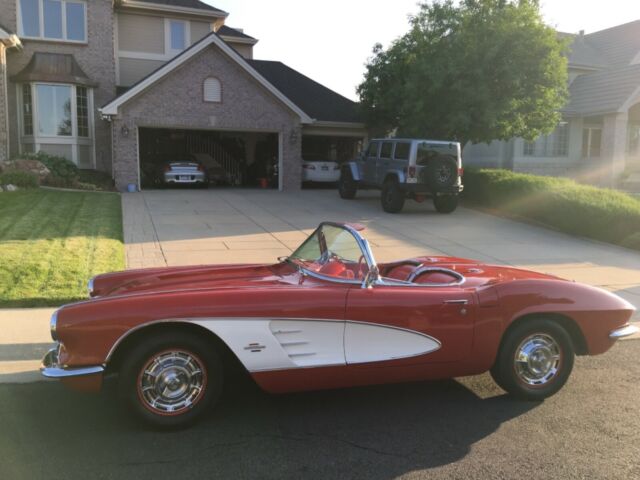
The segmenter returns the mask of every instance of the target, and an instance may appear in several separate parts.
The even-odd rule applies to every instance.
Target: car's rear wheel
[[[401,211],[405,202],[405,193],[401,190],[397,180],[388,180],[384,183],[381,194],[381,204],[384,211],[388,213],[397,213]]]
[[[548,319],[542,318],[535,318],[521,323],[508,331],[503,339],[496,361],[491,370],[491,375],[498,385],[511,394],[520,398],[530,400],[542,400],[554,394],[561,389],[568,379],[572,370],[574,361],[574,350],[570,336],[562,326]]]
[[[458,203],[458,195],[438,195],[433,198],[434,205],[437,212],[445,214],[449,214],[456,210]]]
[[[343,171],[340,178],[339,182],[338,187],[339,194],[342,199],[354,199],[356,195],[357,191],[357,184],[353,179],[352,175],[350,171]]]
[[[219,397],[223,382],[223,370],[221,360],[214,346],[204,339],[182,332],[166,332],[155,336],[134,347],[127,356],[120,371],[119,387],[120,397],[138,418],[157,428],[181,428],[189,425],[205,413]]]

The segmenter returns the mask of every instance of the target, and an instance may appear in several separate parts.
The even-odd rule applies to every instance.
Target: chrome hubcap
[[[166,414],[175,414],[192,407],[200,398],[206,385],[206,373],[199,359],[185,351],[172,351],[159,354],[151,359],[144,368],[139,378],[138,387],[140,396],[146,406],[157,413]]]
[[[516,351],[515,358],[515,370],[517,375],[521,381],[529,385],[536,386],[544,385],[553,379],[557,374],[560,367],[561,357],[561,350],[554,338],[546,334],[535,334],[526,338],[519,346]]]

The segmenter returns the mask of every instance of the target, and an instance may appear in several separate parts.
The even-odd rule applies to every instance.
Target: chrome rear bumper
[[[58,363],[58,345],[48,351],[46,355],[43,358],[40,369],[42,376],[49,378],[64,378],[96,374],[104,372],[104,366],[95,366],[76,368],[65,368]]]
[[[627,325],[611,332],[608,336],[612,339],[619,339],[627,337],[635,334],[640,332],[640,327],[633,325]]]

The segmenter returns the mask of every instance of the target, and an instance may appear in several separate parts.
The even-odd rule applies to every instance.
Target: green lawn
[[[124,269],[124,252],[120,195],[108,193],[83,193],[42,190],[29,190],[10,193],[0,193],[0,307],[19,307],[56,306],[87,297],[86,285],[90,278],[99,273]]]

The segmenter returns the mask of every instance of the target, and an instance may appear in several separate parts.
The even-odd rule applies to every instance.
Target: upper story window
[[[18,25],[19,35],[26,38],[31,38],[77,42],[86,42],[86,3],[82,1],[62,0],[18,0]]]
[[[168,26],[167,30],[167,49],[167,53],[176,54],[182,51],[187,47],[189,43],[188,39],[189,35],[189,22],[186,21],[169,19],[167,22]]]

